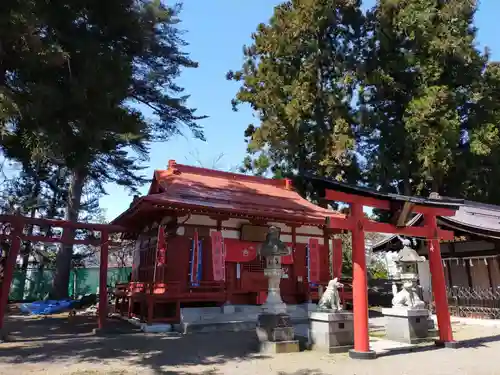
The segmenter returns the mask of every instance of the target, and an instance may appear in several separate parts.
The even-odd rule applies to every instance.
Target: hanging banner
[[[310,238],[309,240],[307,253],[308,265],[308,279],[310,283],[318,283],[320,280],[320,263],[319,258],[320,254],[319,253],[320,249],[319,240],[316,238]]]
[[[164,229],[161,225],[158,228],[157,250],[157,261],[158,265],[162,265],[166,264],[166,241],[165,236]]]
[[[224,242],[221,231],[215,231],[210,234],[211,238],[212,252],[212,263],[213,277],[214,281],[225,281],[225,261]]]
[[[333,278],[337,278],[335,277],[341,278],[342,274],[342,264],[343,260],[342,247],[342,240],[340,239],[334,238],[332,241],[332,254],[333,274]]]
[[[247,241],[243,241],[236,239],[224,238],[225,262],[242,263],[249,262],[255,259],[257,255],[257,249],[260,243],[251,242]]]
[[[138,240],[136,241],[133,253],[132,260],[132,274],[131,281],[137,281],[139,277],[139,273],[140,261],[141,250],[142,236],[139,236]]]
[[[164,282],[165,280],[166,251],[166,242],[164,230],[163,226],[159,226],[158,231],[156,247],[156,258],[155,273],[154,278],[155,282]]]
[[[198,236],[198,232],[195,230],[192,243],[191,258],[191,270],[190,280],[192,285],[198,286],[201,279],[201,263],[202,259],[201,248],[201,242]]]

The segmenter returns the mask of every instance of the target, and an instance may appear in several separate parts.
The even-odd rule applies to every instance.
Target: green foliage
[[[451,0],[446,2],[435,0],[379,0],[375,6],[362,13],[359,1],[307,0],[289,0],[276,7],[273,16],[268,23],[259,25],[252,37],[252,44],[244,49],[245,62],[240,70],[228,73],[227,77],[241,84],[232,105],[247,103],[255,110],[261,123],[248,126],[244,136],[248,143],[248,155],[245,159],[243,170],[259,174],[271,172],[279,176],[295,177],[299,191],[309,197],[316,197],[301,181],[300,175],[306,172],[373,187],[386,192],[427,195],[431,192],[500,204],[500,196],[494,192],[500,181],[500,135],[497,127],[500,122],[500,64],[490,61],[488,51],[478,51],[473,18],[478,5],[473,1]]]
[[[353,272],[352,267],[352,237],[350,233],[345,233],[337,235],[342,241],[343,256],[342,271],[342,275],[345,277],[352,277]],[[382,260],[375,256],[367,257],[367,265],[368,273],[369,277],[377,279],[379,278],[383,279],[388,277],[388,272],[387,265]],[[379,238],[379,235],[375,233],[366,233],[365,240],[373,242],[376,242],[377,238]]]
[[[453,0],[445,3],[433,0],[409,0],[396,3],[390,0],[382,0],[367,14],[366,25],[367,34],[360,90],[360,107],[365,147],[361,150],[367,159],[367,178],[371,185],[390,191],[408,194],[427,194],[431,191],[457,196],[461,194],[461,184],[448,184],[449,178],[453,178],[457,165],[462,163],[467,141],[467,117],[470,111],[474,87],[480,79],[486,59],[475,47],[475,29],[472,24],[475,7],[475,3]]]
[[[86,188],[96,189],[99,194],[104,193],[103,184],[115,183],[133,191],[147,180],[141,173],[148,156],[149,145],[156,141],[164,141],[186,128],[197,138],[204,139],[195,111],[186,105],[187,96],[175,81],[183,68],[193,68],[197,66],[181,49],[185,44],[177,27],[180,5],[166,6],[159,0],[112,0],[104,2],[93,0],[75,1],[6,0],[0,6],[0,121],[1,149],[8,158],[20,161],[24,166],[37,161],[57,170],[65,168],[67,188],[64,211],[66,220],[77,221],[80,217]],[[63,248],[57,258],[56,294],[66,295],[72,252],[72,246]]]
[[[7,118],[10,130],[1,141],[7,157],[23,160],[32,160],[36,155],[58,165],[62,165],[99,184],[114,182],[133,189],[145,181],[138,173],[143,169],[138,163],[147,159],[148,146],[152,141],[164,140],[180,132],[182,124],[191,129],[196,138],[204,138],[193,110],[185,106],[187,96],[182,95],[182,90],[174,81],[182,67],[197,67],[180,49],[184,44],[176,27],[179,7],[167,7],[156,1],[113,0],[103,5],[99,2],[90,0],[78,3],[70,2],[48,3],[41,1],[32,1],[33,9],[29,19],[24,19],[27,9],[11,7],[6,29],[17,27],[15,21],[23,18],[23,25],[17,33],[12,32],[12,40],[2,40],[2,57],[7,57],[4,69],[0,71],[0,85],[17,109],[18,116],[13,115]],[[16,55],[16,46],[29,36],[38,49],[29,44],[25,48],[28,57]],[[150,114],[145,116],[131,105],[144,105]]]

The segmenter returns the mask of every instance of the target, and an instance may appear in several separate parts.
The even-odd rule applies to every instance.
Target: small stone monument
[[[260,343],[261,350],[264,351],[278,353],[299,351],[299,341],[295,340],[294,327],[292,326],[290,316],[286,313],[287,309],[285,304],[282,300],[280,292],[280,284],[283,271],[281,265],[281,257],[292,253],[279,238],[280,233],[278,228],[274,227],[270,227],[265,241],[259,249],[259,255],[265,258],[266,266],[264,273],[268,278],[268,293],[266,301],[262,306],[262,311],[258,317],[256,332]]]
[[[413,344],[424,341],[428,338],[428,321],[429,311],[426,309],[425,304],[420,298],[417,292],[418,270],[418,263],[423,261],[417,252],[409,247],[409,241],[405,241],[395,261],[400,273],[400,279],[402,283],[402,289],[398,291],[397,287],[393,287],[393,293],[392,308],[383,308],[382,312],[386,319],[386,337],[391,340]]]
[[[309,341],[312,349],[332,353],[345,352],[353,348],[354,340],[353,314],[342,309],[339,292],[338,289],[344,286],[335,278],[329,282],[326,290],[319,301],[317,311],[309,313]]]

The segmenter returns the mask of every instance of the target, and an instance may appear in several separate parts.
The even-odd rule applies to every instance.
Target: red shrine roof
[[[152,206],[161,211],[169,210],[210,215],[221,214],[233,217],[242,216],[253,218],[273,219],[277,221],[317,224],[323,224],[326,217],[345,217],[340,213],[322,208],[303,198],[292,189],[291,181],[287,179],[271,179],[226,172],[178,164],[174,161],[169,161],[168,170],[156,170],[147,196],[139,198],[132,203],[130,208],[113,220],[113,224],[126,225],[141,211],[150,211]]]

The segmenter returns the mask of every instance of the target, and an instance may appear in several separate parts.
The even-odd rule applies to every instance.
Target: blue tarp
[[[20,306],[20,310],[24,313],[35,315],[47,315],[57,313],[69,309],[75,301],[73,300],[48,300],[46,301],[38,301],[31,303],[25,303]]]

